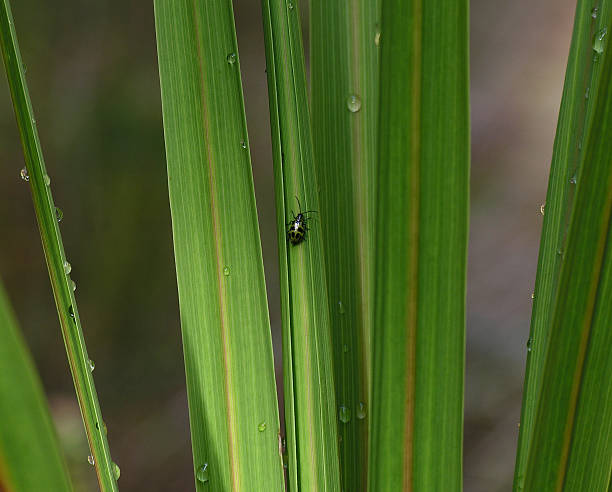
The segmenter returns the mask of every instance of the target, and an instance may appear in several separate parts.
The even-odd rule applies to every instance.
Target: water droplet
[[[590,89],[588,86],[585,91],[585,99],[588,99],[590,94]]]
[[[343,352],[346,353],[349,351],[349,346],[346,344],[344,344],[343,347]]]
[[[557,251],[557,255],[561,256],[563,252],[561,251],[563,250],[559,249]]]
[[[93,372],[95,368],[95,363],[92,359],[88,359],[88,361],[89,367],[91,372]]]
[[[112,469],[115,480],[118,480],[120,477],[121,471],[119,466],[113,461],[111,465],[112,467]]]
[[[225,276],[229,276],[230,274],[230,268],[227,266],[225,266],[223,270],[224,277]]]
[[[69,308],[69,316],[76,322],[74,311],[72,305]]]
[[[26,74],[27,72],[27,67],[24,63],[23,65],[23,73]]]
[[[50,176],[49,178],[48,174],[45,174],[43,178],[44,180],[45,185],[48,186],[50,185],[51,181]]]
[[[289,2],[288,5],[289,10],[293,10],[294,8],[294,6],[292,2]]]
[[[243,149],[246,149],[247,148],[247,144],[245,140],[241,140],[240,144]]]
[[[576,184],[577,182],[577,180],[576,175],[573,175],[570,179],[570,181],[569,179],[570,184]]]
[[[74,280],[70,279],[70,286],[73,292],[76,291],[76,284]]]
[[[55,211],[56,217],[58,224],[63,218],[63,211],[58,207],[56,207]]]
[[[29,182],[29,175],[26,167],[23,167],[20,172],[20,176],[23,181]]]
[[[603,54],[604,46],[604,39],[607,33],[607,28],[605,27],[599,31],[596,35],[593,44],[593,50],[599,55]]]
[[[359,402],[358,407],[356,413],[357,418],[361,420],[365,419],[366,415],[366,407],[365,403],[361,402]]]
[[[197,470],[196,477],[199,482],[206,483],[209,481],[208,463],[205,463]]]
[[[532,350],[533,339],[530,337],[528,340],[526,345],[527,347],[528,352],[531,352]]]
[[[533,293],[532,292],[531,297],[532,300],[535,299],[535,293]]]
[[[258,426],[258,430],[259,432],[263,432],[265,431],[267,426],[266,422],[260,422]]]
[[[70,274],[70,273],[72,269],[71,265],[68,261],[64,261],[63,265],[64,271],[66,275]]]
[[[594,7],[591,12],[591,17],[594,19],[596,19],[598,15],[598,8],[596,7]]]
[[[347,407],[343,405],[342,405],[339,410],[339,417],[340,421],[344,423],[348,423],[350,421],[351,417],[351,410]]]
[[[360,97],[354,94],[352,94],[348,96],[346,100],[347,108],[350,112],[354,113],[358,112],[361,108],[361,101]]]
[[[338,301],[338,305],[339,313],[341,314],[345,314],[345,309],[343,304],[342,301]]]
[[[31,119],[32,124],[35,125],[36,125],[36,120],[33,116]]]
[[[93,455],[88,455],[87,461],[88,459],[89,464],[93,466],[95,463],[95,461]]]
[[[380,30],[377,26],[374,38],[374,42],[376,46],[379,46],[380,44],[380,40],[381,34]]]
[[[226,59],[228,64],[233,65],[234,65],[237,59],[237,57],[235,53],[231,53],[227,55]]]
[[[543,217],[545,213],[545,204],[542,204],[540,207],[540,212]]]

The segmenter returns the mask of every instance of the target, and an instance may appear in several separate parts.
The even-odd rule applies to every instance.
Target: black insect
[[[292,220],[287,223],[288,228],[287,233],[288,238],[292,245],[297,245],[306,239],[306,234],[309,229],[307,225],[309,218],[306,214],[313,213],[317,213],[317,211],[308,211],[302,212],[299,200],[296,195],[299,208],[298,214],[294,215],[293,211],[291,212],[293,217]]]

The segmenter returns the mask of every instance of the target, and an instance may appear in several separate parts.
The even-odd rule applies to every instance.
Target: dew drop
[[[604,46],[604,39],[607,33],[607,28],[605,27],[599,31],[596,35],[593,44],[593,50],[599,55],[603,54]]]
[[[58,223],[62,221],[63,217],[63,211],[58,207],[55,208],[55,212],[56,218]]]
[[[118,480],[120,477],[121,471],[119,466],[113,461],[111,465],[112,467],[112,469],[115,480]]]
[[[338,309],[340,314],[345,314],[345,309],[343,304],[342,301],[338,301]]]
[[[577,180],[576,175],[573,175],[570,179],[570,181],[569,179],[570,184],[576,184],[577,182]]]
[[[294,8],[294,6],[292,2],[289,2],[288,5],[289,10],[293,10]]]
[[[258,426],[258,430],[259,432],[263,432],[265,431],[267,426],[266,422],[260,422]]]
[[[23,181],[29,182],[29,175],[26,167],[23,167],[20,172],[20,176]]]
[[[64,271],[66,275],[70,274],[70,273],[72,269],[71,265],[68,261],[64,261],[63,265]]]
[[[240,144],[243,149],[246,149],[247,148],[247,144],[245,140],[241,140]]]
[[[95,368],[95,363],[92,359],[88,359],[88,364],[91,372],[93,372]]]
[[[95,461],[93,455],[89,455],[87,459],[89,464],[93,466],[95,463]]]
[[[598,15],[598,8],[596,7],[594,7],[591,12],[591,17],[594,19],[596,19]]]
[[[48,174],[45,174],[43,178],[44,180],[45,185],[48,186],[50,185],[51,181],[50,176],[49,178]]]
[[[344,423],[348,423],[351,419],[351,410],[347,407],[343,405],[339,408],[339,417],[340,421]]]
[[[35,125],[36,125],[36,120],[33,116],[31,119],[32,124]]]
[[[590,92],[590,88],[588,86],[585,91],[585,99],[589,99]]]
[[[227,55],[226,59],[228,64],[233,65],[234,65],[237,59],[237,57],[235,53],[231,53]]]
[[[196,476],[197,480],[202,483],[207,483],[209,480],[208,463],[204,463],[197,471]]]
[[[365,419],[366,415],[366,407],[365,403],[361,402],[359,402],[356,413],[357,418],[361,420]]]
[[[76,284],[74,280],[70,279],[70,286],[73,292],[76,291]]]
[[[540,207],[540,212],[543,217],[545,213],[545,204],[542,204]]]
[[[530,337],[527,342],[527,348],[528,352],[531,352],[532,350],[533,339]]]
[[[352,94],[348,96],[346,100],[347,108],[350,112],[354,113],[358,112],[361,108],[361,100],[359,96],[354,94]]]
[[[72,305],[69,308],[69,316],[76,322],[74,311]]]
[[[531,297],[532,300],[535,299],[535,293],[533,293],[532,292]]]
[[[229,276],[230,274],[230,268],[227,266],[225,266],[223,270],[224,277],[225,276]]]
[[[377,27],[374,38],[374,42],[376,46],[379,46],[380,44],[380,38],[381,36],[380,29]]]

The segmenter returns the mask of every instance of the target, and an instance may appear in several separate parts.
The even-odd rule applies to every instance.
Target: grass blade
[[[594,8],[591,2],[580,0],[577,4],[572,38],[551,165],[539,257],[527,358],[527,364],[523,394],[523,403],[514,481],[514,491],[522,490],[534,428],[537,405],[543,382],[545,362],[550,340],[555,298],[558,288],[560,271],[567,245],[568,227],[574,200],[576,179],[579,173],[585,128],[592,119],[594,94],[597,94],[600,83],[601,65],[598,54],[594,49],[594,40],[600,36],[605,26],[603,20],[610,15],[610,2],[602,0]]]
[[[525,489],[543,491],[579,490],[604,491],[608,489],[612,456],[612,424],[609,417],[612,407],[612,357],[609,349],[612,338],[610,329],[612,288],[612,58],[609,50],[602,47],[601,54],[596,49],[594,61],[599,68],[599,79],[592,97],[592,119],[587,121],[587,130],[580,162],[568,233],[550,319],[550,334],[542,370],[542,380],[525,474]],[[607,30],[612,29],[612,7],[601,10],[602,24]]]
[[[73,283],[69,276],[68,264],[65,255],[50,186],[50,179],[45,167],[33,111],[26,83],[24,70],[18,46],[15,28],[8,0],[0,0],[0,43],[17,122],[21,138],[33,201],[43,247],[70,367],[81,412],[101,491],[105,492],[117,490],[115,475],[116,465],[112,462],[95,387],[73,290]]]
[[[197,490],[242,491],[283,489],[282,461],[279,451],[279,421],[273,365],[272,348],[253,186],[232,7],[231,1],[155,0],[155,12],[170,199],[194,460]]]
[[[46,491],[53,492],[71,491],[72,487],[64,459],[62,455],[38,375],[24,341],[17,328],[17,324],[2,285],[0,285],[0,396],[0,456],[0,490],[19,492],[26,492],[36,490],[43,484]]]
[[[299,197],[303,210],[319,210],[317,186],[314,166],[303,51],[298,5],[295,1],[262,0],[264,24],[274,163],[280,271],[285,406],[290,490],[340,490],[336,412],[333,376],[333,362],[321,233],[321,217],[312,217],[308,224],[311,229],[307,234],[305,242],[292,246],[287,242],[286,223],[292,218],[288,212],[297,205],[295,197]]]
[[[320,187],[320,213],[325,250],[330,319],[332,324],[336,393],[339,404],[349,409],[353,417],[339,428],[341,438],[340,455],[342,483],[345,490],[358,491],[367,488],[368,418],[371,367],[372,283],[376,178],[376,146],[378,111],[378,81],[379,1],[353,0],[349,2],[335,2],[312,0],[310,14],[312,113],[314,149],[318,183]]]
[[[372,398],[372,422],[369,491],[396,491],[461,490],[466,257],[468,221],[469,126],[468,39],[468,2],[385,0],[382,7],[380,105],[376,254],[375,321]]]

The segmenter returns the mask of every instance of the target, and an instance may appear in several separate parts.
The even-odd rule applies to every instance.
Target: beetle
[[[307,225],[308,218],[306,214],[313,213],[317,213],[317,211],[308,211],[302,212],[299,200],[296,195],[295,199],[298,203],[299,209],[297,216],[291,211],[293,218],[287,224],[288,227],[287,234],[289,240],[292,245],[297,245],[306,239],[306,234],[309,229]]]

